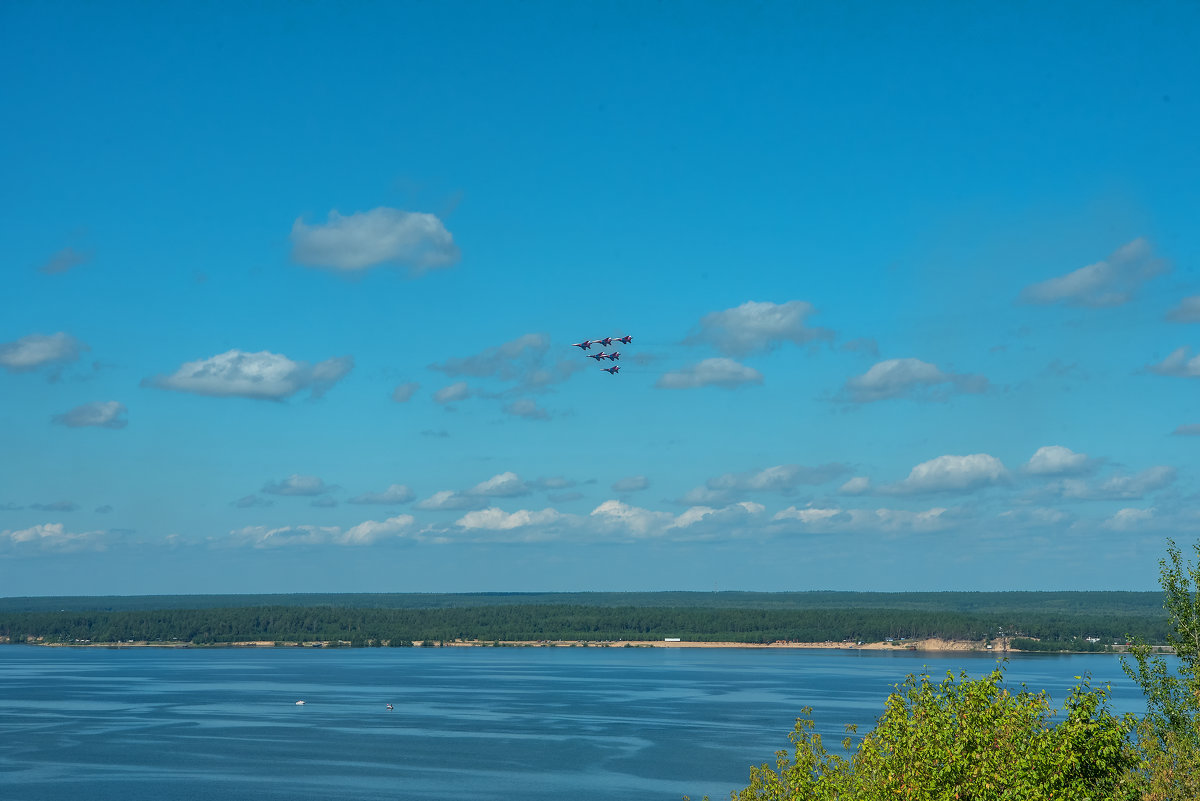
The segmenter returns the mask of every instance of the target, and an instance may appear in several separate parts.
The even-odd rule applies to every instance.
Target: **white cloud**
[[[411,515],[399,515],[382,521],[365,521],[345,530],[337,526],[321,526],[303,525],[272,528],[264,526],[252,526],[230,531],[231,544],[262,548],[271,548],[304,545],[366,546],[385,539],[403,538],[411,535],[415,520]]]
[[[1000,460],[988,454],[981,453],[968,455],[944,455],[917,465],[911,470],[909,476],[902,481],[883,489],[893,494],[917,494],[947,492],[965,492],[1006,482],[1009,474]]]
[[[528,495],[531,490],[528,484],[521,479],[518,475],[510,471],[498,474],[487,480],[478,484],[469,490],[467,494],[483,497],[516,497]]]
[[[704,315],[699,324],[699,330],[684,341],[689,344],[708,343],[726,355],[743,356],[754,352],[771,350],[786,342],[802,345],[813,341],[833,339],[834,333],[828,329],[807,327],[804,321],[816,311],[811,303],[795,300],[781,304],[749,301],[737,307]]]
[[[696,488],[685,494],[682,501],[686,503],[712,503],[727,502],[745,492],[766,492],[789,493],[804,485],[816,486],[834,480],[847,472],[849,468],[841,463],[830,463],[812,467],[795,464],[776,465],[760,470],[741,473],[727,473],[707,480],[703,488]]]
[[[433,396],[434,402],[444,405],[452,403],[469,398],[473,394],[472,391],[466,382],[456,382],[436,391]]]
[[[369,545],[384,539],[402,537],[412,529],[415,519],[409,514],[393,516],[383,521],[364,521],[348,529],[336,539],[336,544],[349,545]]]
[[[958,510],[939,507],[916,511],[885,508],[867,509],[844,509],[833,507],[810,507],[798,508],[793,506],[777,513],[772,519],[783,531],[793,530],[805,533],[833,533],[856,534],[885,533],[934,533],[951,529],[961,523],[962,515]]]
[[[1119,510],[1101,524],[1106,529],[1123,532],[1141,530],[1156,517],[1154,508],[1143,509],[1133,508],[1124,508]]]
[[[124,416],[127,410],[123,403],[112,401],[106,402],[90,402],[74,408],[66,412],[52,416],[52,422],[69,427],[85,427],[90,426],[117,429],[123,428],[128,424]]]
[[[820,523],[845,513],[839,508],[816,508],[809,506],[802,508],[791,506],[773,515],[772,519],[776,521],[791,520],[796,520],[806,524]]]
[[[1073,452],[1068,448],[1061,446],[1054,445],[1040,447],[1024,466],[1025,472],[1035,475],[1073,475],[1088,472],[1094,467],[1094,462],[1085,454]]]
[[[748,502],[731,504],[722,508],[713,508],[706,506],[692,506],[677,516],[664,512],[635,507],[618,500],[607,500],[595,508],[588,517],[598,527],[597,534],[612,538],[692,540],[737,536],[742,528],[763,513],[764,507],[759,504]]]
[[[1042,305],[1060,303],[1070,306],[1097,307],[1121,305],[1131,300],[1139,286],[1167,270],[1166,262],[1153,256],[1152,247],[1144,238],[1138,238],[1122,246],[1112,253],[1107,260],[1088,265],[1061,276],[1025,287],[1020,294],[1020,299],[1026,303]]]
[[[46,523],[19,530],[0,530],[0,550],[18,553],[32,551],[63,553],[88,550],[104,550],[112,538],[112,532],[101,530],[81,532],[70,532],[60,523]]]
[[[1152,492],[1162,489],[1174,482],[1177,474],[1173,467],[1162,465],[1149,468],[1133,475],[1116,475],[1100,481],[1088,481],[1080,479],[1064,479],[1051,485],[1047,488],[1067,499],[1080,500],[1137,500]]]
[[[429,365],[430,369],[437,370],[452,376],[497,377],[503,380],[513,380],[540,366],[550,346],[549,336],[542,333],[530,333],[500,345],[490,347],[472,356],[448,359],[444,362]]]
[[[409,401],[414,395],[421,385],[416,382],[406,382],[398,385],[394,388],[391,396],[392,400],[398,403],[403,403]]]
[[[0,343],[0,365],[12,372],[21,372],[34,370],[46,365],[76,361],[79,357],[80,352],[89,349],[83,342],[63,332],[59,332],[51,335],[30,334],[8,343]]]
[[[637,475],[620,479],[611,485],[612,491],[619,493],[628,493],[642,491],[649,487],[650,483],[647,477],[643,475]]]
[[[356,504],[373,504],[392,505],[410,502],[415,496],[413,492],[409,487],[399,484],[392,484],[382,492],[374,493],[368,492],[350,499],[347,503]]]
[[[253,399],[281,400],[307,388],[314,397],[319,397],[350,371],[355,364],[352,356],[333,358],[314,364],[294,361],[282,355],[264,351],[251,353],[237,350],[231,350],[209,358],[185,363],[173,374],[156,376],[142,380],[142,385],[215,397],[241,397]]]
[[[590,517],[601,524],[606,529],[638,538],[660,536],[674,520],[673,516],[669,513],[634,507],[617,500],[606,500],[590,512]]]
[[[516,400],[503,407],[503,411],[507,414],[532,420],[547,420],[551,417],[546,410],[540,407],[531,399],[526,398]]]
[[[851,378],[846,382],[843,393],[852,402],[865,403],[900,397],[909,397],[917,399],[941,399],[953,392],[970,393],[981,393],[987,390],[988,382],[985,376],[947,373],[930,363],[913,358],[903,358],[882,361],[872,366],[865,374]]]
[[[482,510],[468,512],[455,523],[465,529],[482,529],[504,531],[535,526],[543,526],[565,520],[566,516],[551,508],[547,508],[540,511],[524,510],[508,513],[496,507],[489,507]]]
[[[1190,296],[1182,299],[1178,305],[1167,313],[1166,319],[1170,321],[1184,323],[1195,323],[1200,322],[1200,296]]]
[[[435,215],[381,207],[368,211],[344,216],[332,210],[325,224],[306,225],[300,217],[294,222],[291,233],[293,259],[299,264],[350,271],[361,270],[382,264],[393,264],[408,267],[413,275],[418,275],[432,269],[449,267],[459,261],[460,253],[450,233]]]
[[[1164,375],[1183,377],[1200,377],[1200,355],[1190,357],[1190,348],[1185,346],[1176,349],[1161,362],[1156,365],[1152,365],[1147,368],[1152,372]]]
[[[472,496],[448,490],[436,492],[436,493],[414,505],[417,509],[434,511],[476,509],[486,506],[486,500],[479,496]]]
[[[321,495],[333,489],[325,484],[320,477],[294,474],[281,481],[264,485],[261,491],[265,493],[284,496],[314,496]]]
[[[867,493],[871,488],[871,482],[869,478],[864,476],[857,476],[848,480],[839,488],[838,493],[845,495],[859,495]]]
[[[733,388],[747,384],[761,384],[763,380],[762,373],[725,357],[705,359],[697,364],[664,374],[657,380],[656,387],[664,389],[689,389],[707,386],[717,386],[727,388]]]

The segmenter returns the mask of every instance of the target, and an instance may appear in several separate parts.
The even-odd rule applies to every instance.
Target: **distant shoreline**
[[[462,640],[424,646],[423,641],[414,641],[414,647],[443,647],[466,648],[481,647],[592,648],[688,648],[772,650],[787,649],[858,650],[872,651],[945,653],[949,652],[1008,653],[1103,653],[1107,652],[1062,651],[1040,652],[987,644],[983,641],[954,640],[928,638],[888,642],[848,642],[844,641],[749,643],[720,641],[644,640],[597,641],[577,640],[501,641]],[[187,642],[126,641],[120,642],[60,643],[32,642],[27,644],[44,647],[121,649],[128,648],[202,649],[225,648],[326,648],[340,650],[349,647],[349,641],[258,641],[198,644]],[[1156,653],[1172,653],[1170,646],[1155,646]],[[1123,653],[1125,646],[1117,646],[1110,653]]]

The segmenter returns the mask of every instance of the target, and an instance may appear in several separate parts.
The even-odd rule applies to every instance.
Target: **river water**
[[[926,670],[936,678],[962,669],[977,677],[992,670],[995,658],[986,654],[815,650],[619,648],[257,649],[125,649],[0,646],[0,795],[5,801],[215,799],[410,799],[417,801],[488,799],[679,801],[683,795],[721,799],[747,783],[750,765],[774,760],[802,706],[810,705],[828,744],[840,741],[845,723],[871,727],[894,683]],[[1107,655],[1014,655],[1006,665],[1007,682],[1047,690],[1059,708],[1079,676],[1090,672],[1094,685],[1113,684],[1112,708],[1118,713],[1144,711],[1141,695],[1121,671],[1118,657]]]

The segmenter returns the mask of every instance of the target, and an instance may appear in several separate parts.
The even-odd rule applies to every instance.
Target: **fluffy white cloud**
[[[805,524],[822,523],[845,513],[839,508],[816,508],[809,506],[802,508],[791,506],[773,515],[772,519],[776,521],[795,520]]]
[[[944,455],[917,465],[912,468],[908,477],[902,481],[884,488],[887,492],[895,494],[917,494],[947,492],[965,492],[1006,482],[1008,478],[1008,472],[1000,460],[988,454],[981,453],[968,455]]]
[[[323,480],[319,477],[294,474],[279,482],[269,482],[261,489],[263,493],[285,496],[315,496],[324,494],[333,488],[324,484]]]
[[[1184,323],[1193,323],[1200,322],[1200,296],[1190,296],[1182,299],[1178,305],[1167,313],[1166,319],[1170,321]]]
[[[916,511],[885,508],[867,509],[844,509],[832,507],[810,507],[798,508],[793,506],[777,513],[772,519],[782,531],[798,531],[804,533],[933,533],[947,530],[960,524],[962,515],[956,510],[940,507]]]
[[[1143,529],[1155,518],[1155,509],[1124,508],[1119,510],[1101,524],[1106,529],[1125,532]]]
[[[466,382],[456,382],[436,391],[433,396],[434,402],[444,405],[467,399],[473,394],[472,391]]]
[[[1152,372],[1164,375],[1183,377],[1200,377],[1200,355],[1191,356],[1189,347],[1184,346],[1176,349],[1161,362],[1156,365],[1152,365],[1147,368]]]
[[[43,366],[76,361],[81,351],[88,350],[88,345],[62,331],[51,335],[29,334],[13,342],[0,343],[0,365],[12,372],[19,372],[35,370]]]
[[[251,526],[231,531],[229,539],[230,544],[262,548],[270,548],[306,545],[366,546],[382,540],[410,537],[414,534],[414,518],[409,515],[400,515],[381,521],[365,521],[345,530],[337,526],[320,526],[304,525],[279,527]]]
[[[406,382],[398,385],[394,388],[391,396],[393,401],[400,403],[408,402],[414,395],[421,385],[416,382]]]
[[[455,523],[465,529],[480,529],[504,531],[535,526],[543,526],[565,520],[566,516],[551,508],[547,508],[540,511],[524,510],[508,513],[496,507],[489,507],[481,510],[469,512]]]
[[[142,385],[215,397],[241,397],[253,399],[281,400],[307,388],[314,397],[319,397],[350,371],[355,364],[352,356],[333,358],[314,364],[294,361],[282,355],[264,351],[251,353],[237,350],[231,350],[209,358],[185,363],[172,374],[155,376],[143,380]]]
[[[608,530],[638,538],[658,536],[673,522],[673,516],[669,513],[634,507],[617,500],[607,500],[598,506],[590,513],[590,517]]]
[[[399,484],[391,484],[385,491],[374,493],[368,492],[352,498],[348,502],[352,504],[371,504],[392,505],[410,502],[415,496],[413,492],[409,487]]]
[[[620,493],[628,493],[646,490],[650,485],[648,478],[643,475],[621,478],[610,486],[612,491]]]
[[[415,522],[414,518],[410,515],[398,515],[382,521],[364,521],[348,529],[335,540],[336,544],[347,545],[369,545],[384,539],[402,537],[411,532]]]
[[[416,509],[435,511],[449,510],[453,511],[469,509],[478,509],[486,506],[486,500],[479,496],[474,496],[447,490],[435,492],[432,496],[415,504]]]
[[[869,478],[864,476],[856,476],[845,482],[838,490],[840,494],[847,495],[859,495],[867,493],[871,488],[871,483]]]
[[[344,216],[332,210],[325,224],[306,225],[300,217],[294,222],[291,233],[293,259],[299,264],[350,271],[361,270],[382,264],[393,264],[408,267],[414,275],[433,269],[449,267],[459,260],[460,254],[451,234],[435,215],[381,207],[368,211]]]
[[[1094,467],[1094,462],[1085,454],[1073,452],[1068,448],[1061,446],[1053,445],[1040,447],[1029,460],[1024,467],[1025,472],[1035,475],[1073,475],[1088,472]]]
[[[1129,301],[1141,285],[1168,269],[1164,261],[1154,257],[1151,245],[1143,238],[1138,238],[1122,246],[1112,253],[1107,260],[1088,265],[1061,276],[1025,287],[1019,297],[1025,303],[1042,305],[1060,303],[1071,306],[1098,307],[1121,305]]]
[[[834,480],[848,472],[849,468],[841,463],[829,463],[813,467],[809,467],[796,464],[777,465],[760,470],[741,473],[727,473],[707,480],[704,487],[691,490],[681,499],[686,503],[708,503],[727,502],[745,492],[768,492],[789,493],[803,485],[818,485]]]
[[[469,490],[467,494],[483,497],[516,497],[528,495],[531,490],[528,484],[512,471],[498,474],[487,480],[478,484]]]
[[[759,351],[771,350],[788,341],[799,345],[814,341],[833,339],[834,333],[828,329],[807,327],[806,320],[815,310],[811,303],[795,300],[780,304],[750,301],[734,308],[708,314],[701,319],[698,330],[685,340],[689,344],[708,344],[727,355],[742,356]]]
[[[123,403],[113,401],[87,403],[52,417],[52,422],[69,427],[85,427],[90,426],[117,429],[123,428],[128,424],[125,415],[127,410]]]
[[[705,359],[697,364],[664,374],[657,380],[656,387],[664,389],[689,389],[707,386],[717,386],[727,388],[733,388],[747,384],[761,384],[763,380],[762,373],[725,357]]]
[[[81,532],[70,532],[60,523],[46,523],[19,530],[0,530],[0,551],[10,551],[15,553],[30,552],[70,552],[86,550],[105,550],[113,536],[112,532],[101,530]]]
[[[843,390],[843,395],[853,402],[865,403],[901,397],[940,399],[953,392],[980,393],[987,390],[988,382],[985,376],[948,373],[943,371],[933,364],[913,358],[901,358],[882,361],[872,366],[865,374],[851,378],[847,381]]]
[[[1064,479],[1051,485],[1048,489],[1067,499],[1078,500],[1133,500],[1140,499],[1150,493],[1166,487],[1173,483],[1177,474],[1175,468],[1168,466],[1155,466],[1133,475],[1118,475],[1097,481],[1089,481],[1081,479]]]

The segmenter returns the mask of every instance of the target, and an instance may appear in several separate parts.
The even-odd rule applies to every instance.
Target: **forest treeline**
[[[722,591],[718,592],[660,591],[656,592],[582,592],[576,593],[502,592],[478,593],[327,593],[109,596],[52,596],[0,598],[0,612],[77,611],[118,611],[255,607],[309,607],[322,606],[387,609],[425,609],[523,605],[546,606],[688,608],[792,610],[821,609],[878,609],[976,613],[1024,612],[1107,615],[1139,615],[1161,619],[1164,615],[1161,592],[1078,591],[1048,592],[856,592],[834,591],[781,592]]]
[[[1130,636],[1152,642],[1163,642],[1168,631],[1159,596],[1159,615],[1046,611],[980,612],[884,608],[779,609],[629,606],[587,606],[563,604],[506,604],[428,608],[394,608],[280,605],[179,609],[0,611],[0,635],[15,643],[35,639],[50,642],[174,641],[209,644],[249,641],[348,641],[357,646],[387,642],[475,640],[494,641],[580,640],[584,641],[653,640],[676,637],[689,641],[764,643],[777,642],[870,641],[931,638],[985,640],[999,635],[1028,638],[1046,648],[1097,649]],[[1083,638],[1100,638],[1097,644]]]

